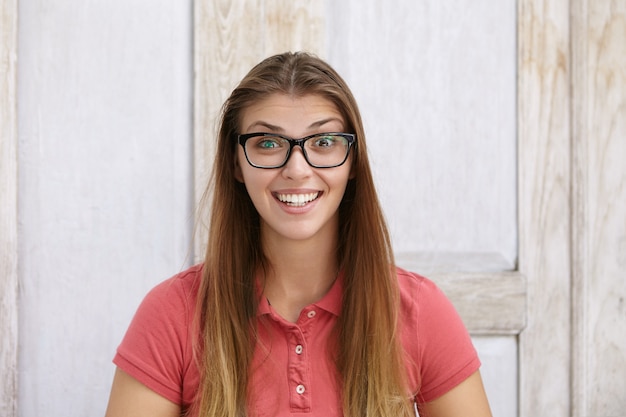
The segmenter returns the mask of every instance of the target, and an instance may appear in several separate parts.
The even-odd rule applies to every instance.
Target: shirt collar
[[[341,311],[343,291],[343,274],[341,271],[330,289],[324,297],[314,304],[316,306],[331,313],[332,314],[338,317]]]
[[[340,272],[337,278],[326,295],[316,302],[313,305],[330,313],[338,317],[340,315],[341,309],[343,290],[343,272]],[[257,293],[259,298],[259,302],[257,312],[257,316],[268,314],[271,312],[269,302],[262,294],[262,288],[258,279],[257,280]]]

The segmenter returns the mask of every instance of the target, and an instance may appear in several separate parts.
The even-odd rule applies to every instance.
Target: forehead
[[[300,131],[324,124],[338,128],[343,128],[345,121],[342,114],[334,103],[325,97],[318,95],[312,95],[297,96],[275,93],[251,104],[242,110],[240,121],[242,132],[248,132],[258,126],[274,127],[278,130],[287,131],[291,130]]]

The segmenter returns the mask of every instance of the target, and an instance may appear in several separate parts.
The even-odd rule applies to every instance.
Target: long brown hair
[[[195,407],[199,416],[224,417],[245,417],[249,378],[248,371],[255,344],[255,318],[258,302],[255,290],[255,271],[265,263],[260,242],[259,217],[243,185],[235,180],[234,161],[238,146],[232,136],[238,131],[242,111],[249,105],[275,93],[299,96],[311,94],[326,98],[335,104],[344,116],[346,132],[357,134],[357,145],[351,151],[354,177],[350,180],[339,208],[339,264],[344,273],[342,310],[336,326],[337,373],[342,391],[344,417],[374,416],[389,417],[414,415],[406,385],[401,346],[397,329],[399,296],[389,235],[374,186],[368,159],[364,130],[356,101],[343,79],[324,61],[305,53],[283,53],[266,59],[252,69],[232,93],[223,106],[212,179],[213,193],[208,244],[197,308],[201,336],[197,349],[201,374],[201,381]]]

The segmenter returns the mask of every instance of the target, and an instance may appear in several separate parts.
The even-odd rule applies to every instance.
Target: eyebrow
[[[267,122],[263,121],[257,121],[248,126],[248,130],[256,126],[263,127],[275,132],[281,133],[285,132],[283,128],[279,126],[273,125]],[[315,122],[308,126],[308,129],[318,128],[328,123],[335,121],[340,122],[343,126],[343,121],[336,117],[332,117],[324,119]]]

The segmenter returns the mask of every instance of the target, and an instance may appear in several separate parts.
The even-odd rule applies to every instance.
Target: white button
[[[312,310],[307,313],[308,318],[313,318],[316,314],[316,312]]]
[[[298,385],[296,388],[296,392],[299,394],[303,394],[305,392],[305,388],[304,385]]]
[[[303,349],[302,345],[297,345],[295,349],[296,354],[300,355],[302,353]]]

